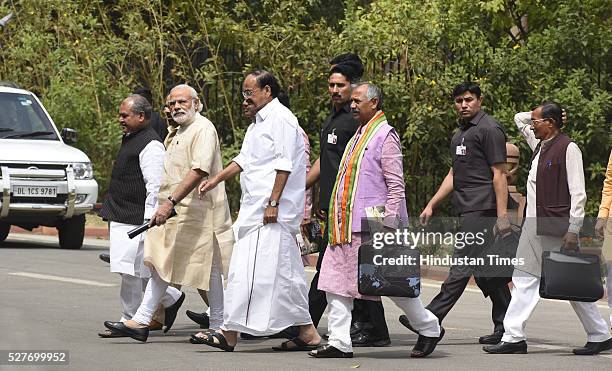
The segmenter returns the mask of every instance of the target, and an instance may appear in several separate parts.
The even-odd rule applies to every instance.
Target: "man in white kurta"
[[[584,209],[586,198],[584,175],[581,151],[574,142],[570,142],[566,149],[565,162],[567,177],[567,186],[570,196],[569,226],[565,237],[560,237],[537,234],[536,182],[539,162],[542,151],[538,150],[533,158],[526,185],[527,191],[526,217],[523,225],[516,258],[523,259],[524,264],[516,265],[512,279],[513,284],[512,297],[504,319],[504,333],[500,344],[482,347],[484,351],[490,353],[527,353],[525,327],[528,319],[534,310],[540,298],[539,291],[541,272],[541,257],[543,251],[559,251],[561,246],[576,245],[585,213]],[[545,103],[531,112],[523,112],[515,115],[515,123],[532,150],[536,152],[538,144],[543,148],[551,143],[561,132],[561,109],[555,103]],[[585,347],[574,349],[573,352],[578,355],[595,354],[612,346],[611,336],[606,323],[599,312],[596,303],[569,301],[587,334],[587,343]],[[554,105],[558,112],[558,117],[552,117],[543,112],[544,105]]]
[[[243,86],[245,116],[253,118],[253,122],[248,128],[239,154],[225,170],[200,186],[201,196],[212,189],[220,182],[239,173],[242,193],[239,215],[233,227],[236,238],[236,242],[231,259],[224,304],[224,322],[221,331],[191,340],[232,352],[238,331],[260,336],[275,334],[289,326],[300,326],[300,335],[276,350],[286,350],[290,348],[311,349],[321,341],[313,326],[308,309],[306,278],[295,236],[298,232],[304,213],[306,164],[304,142],[297,119],[290,110],[281,104],[276,97],[279,90],[278,84],[272,75],[264,71],[256,71],[246,77]]]
[[[124,135],[111,178],[111,185],[100,214],[110,222],[110,272],[121,274],[120,299],[122,306],[121,322],[129,320],[134,316],[142,300],[144,290],[151,273],[144,263],[143,257],[144,245],[144,234],[132,239],[128,239],[127,232],[138,226],[145,220],[150,219],[155,210],[158,191],[162,174],[165,149],[158,137],[149,126],[151,107],[144,97],[133,95],[122,101],[119,112],[119,122],[123,130]],[[180,291],[170,288],[162,300],[171,304],[180,296]],[[112,337],[119,336],[110,330],[98,334],[102,337]],[[161,328],[162,322],[156,326]]]
[[[234,241],[231,231],[231,219],[224,186],[220,186],[204,198],[198,198],[196,187],[206,177],[213,176],[222,169],[220,146],[216,130],[211,122],[199,114],[202,108],[196,91],[188,85],[178,85],[171,90],[166,102],[178,127],[172,129],[165,141],[167,149],[156,211],[151,218],[150,225],[157,225],[147,232],[143,259],[152,272],[142,302],[132,320],[121,323],[104,323],[108,328],[125,334],[139,341],[146,341],[148,337],[147,326],[170,283],[190,286],[208,292],[211,313],[210,326],[214,329],[220,328],[223,318],[223,286],[222,281],[224,250],[228,256]],[[166,309],[166,331],[172,324],[185,297],[184,293],[176,302]],[[170,219],[173,207],[178,215]]]

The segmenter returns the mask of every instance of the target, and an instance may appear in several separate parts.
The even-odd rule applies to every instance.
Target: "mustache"
[[[360,111],[357,109],[351,109],[351,113],[358,114]]]
[[[333,92],[332,97],[336,97],[340,98],[341,96],[341,95],[337,93],[334,93]]]
[[[175,115],[181,114],[185,114],[187,113],[186,110],[182,109],[178,109],[180,110],[174,111],[171,112],[171,115],[174,119]]]

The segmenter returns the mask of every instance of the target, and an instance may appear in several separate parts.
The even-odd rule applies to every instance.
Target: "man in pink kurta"
[[[349,358],[353,355],[350,335],[351,313],[354,298],[380,300],[380,297],[362,296],[357,289],[358,252],[361,241],[361,221],[365,216],[365,207],[385,205],[384,226],[396,229],[400,223],[408,221],[405,201],[401,145],[397,133],[387,122],[381,108],[382,104],[380,88],[372,84],[362,83],[354,89],[351,96],[351,109],[360,126],[346,148],[339,170],[331,200],[329,220],[330,240],[321,267],[318,289],[326,292],[329,309],[328,323],[330,336],[327,345],[309,353],[314,358]],[[433,351],[441,337],[441,329],[436,318],[431,312],[424,308],[420,298],[390,297],[414,322],[419,332],[419,338],[411,354],[412,357],[425,357]],[[352,165],[352,160],[365,145],[365,150],[356,165]],[[343,203],[347,200],[346,194],[352,195],[349,206]],[[351,216],[347,219],[346,213],[350,206]],[[350,174],[357,180],[351,185]],[[346,187],[352,187],[349,191]]]

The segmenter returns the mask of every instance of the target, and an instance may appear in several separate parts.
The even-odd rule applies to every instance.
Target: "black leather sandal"
[[[297,337],[284,342],[279,346],[271,347],[275,351],[309,351],[317,349],[319,344],[315,345],[311,345],[306,343]],[[289,346],[289,342],[295,344],[295,346]]]
[[[220,349],[227,352],[234,352],[234,346],[229,346],[225,337],[220,333],[216,332],[207,334],[205,338],[199,338],[202,342],[201,344],[207,345],[216,348]]]

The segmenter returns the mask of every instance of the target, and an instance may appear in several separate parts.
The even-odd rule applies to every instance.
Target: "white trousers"
[[[502,342],[516,343],[527,339],[524,331],[527,321],[534,310],[540,298],[539,293],[540,278],[533,276],[525,277],[523,272],[519,275],[514,275],[512,279],[514,287],[512,291],[512,298],[506,313],[504,320],[504,326],[505,332],[502,338]],[[611,337],[607,324],[601,315],[595,303],[569,301],[572,307],[576,313],[586,332],[588,342],[600,342],[605,341]]]
[[[152,318],[159,303],[166,308],[174,304],[181,297],[181,291],[169,285],[167,282],[163,281],[155,269],[151,269],[151,277],[147,285],[142,302],[133,318],[137,323],[148,325]],[[213,262],[211,268],[211,275],[209,281],[209,286],[208,297],[210,309],[210,329],[219,329],[223,322],[223,293],[222,268],[220,256],[215,249],[213,256]]]
[[[181,291],[171,286],[160,278],[157,272],[153,269],[151,269],[151,277],[147,284],[143,299],[136,313],[131,320],[143,325],[149,325],[158,306],[161,303],[164,308],[166,308],[174,304],[182,295]]]
[[[143,293],[146,287],[148,279],[138,277],[124,273],[120,273],[121,278],[120,291],[120,299],[122,307],[122,311],[121,322],[132,319],[141,303],[143,298]]]
[[[221,258],[219,251],[215,248],[213,255],[213,259],[211,267],[211,271],[209,281],[209,290],[207,293],[209,304],[208,312],[209,314],[210,322],[209,329],[219,330],[223,324],[224,314],[224,293],[222,273],[223,273]]]
[[[352,352],[352,344],[350,335],[351,317],[351,312],[353,308],[353,298],[341,296],[327,292],[326,295],[329,307],[328,320],[329,344],[344,352]],[[414,328],[418,330],[419,334],[429,337],[438,337],[440,334],[440,326],[437,317],[431,312],[424,307],[419,297],[415,298],[395,297],[389,297],[399,308],[403,310],[409,321]]]

